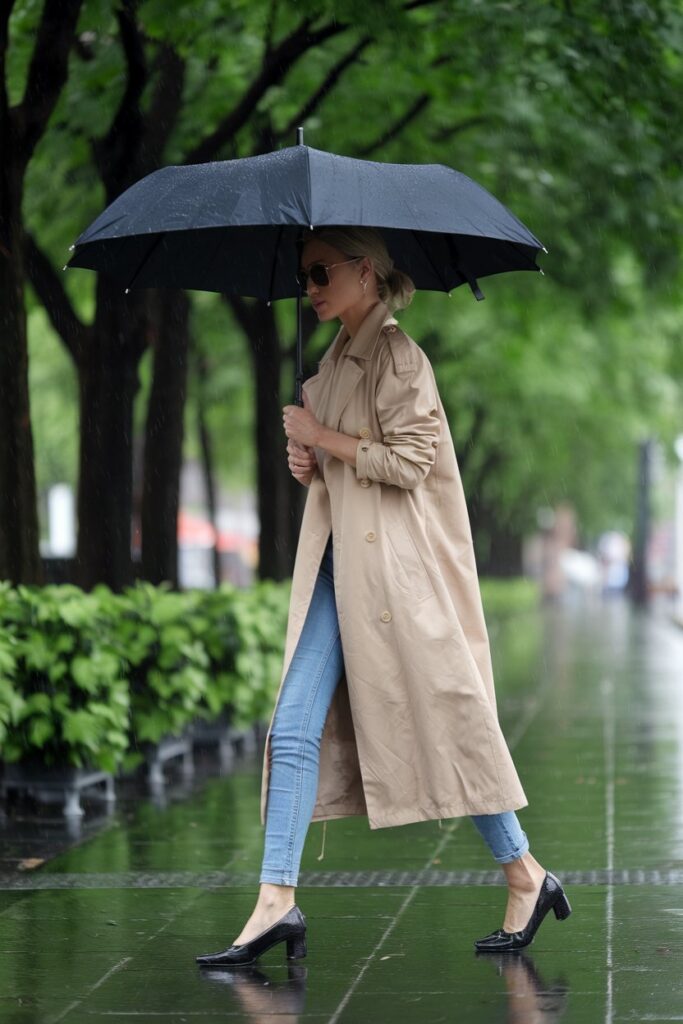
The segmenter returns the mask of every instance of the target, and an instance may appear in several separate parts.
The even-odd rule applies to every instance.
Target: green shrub
[[[118,595],[101,585],[88,594],[73,586],[0,588],[0,756],[7,761],[39,759],[47,766],[94,765],[113,771],[121,765],[129,769],[143,758],[138,745],[178,734],[197,717],[214,718],[226,711],[237,728],[247,728],[270,712],[280,680],[291,582],[262,581],[243,591],[227,583],[216,591],[172,592],[169,587],[140,583]]]
[[[70,586],[37,588],[21,586],[14,590],[5,587],[0,594],[0,750],[5,761],[13,762],[32,757],[47,766],[92,765],[114,771],[128,745],[129,693],[126,662],[118,653],[97,597]]]
[[[486,618],[500,618],[536,610],[539,605],[539,590],[537,582],[525,577],[518,577],[507,579],[483,577],[480,581],[482,601]]]

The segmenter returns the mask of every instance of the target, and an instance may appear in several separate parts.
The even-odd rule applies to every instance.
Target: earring
[[[364,293],[366,292],[367,284],[367,280],[362,280],[361,282],[362,284]]]

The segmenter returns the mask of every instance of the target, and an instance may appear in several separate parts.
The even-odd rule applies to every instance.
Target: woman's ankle
[[[545,870],[528,851],[523,856],[502,866],[509,887],[523,891],[532,891],[538,888],[539,881],[545,877]]]
[[[271,909],[275,907],[291,907],[295,902],[295,887],[287,886],[282,886],[272,883],[261,883],[258,900],[258,905]]]

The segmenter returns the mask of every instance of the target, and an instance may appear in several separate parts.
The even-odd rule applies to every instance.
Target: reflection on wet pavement
[[[548,1024],[555,1022],[669,1021],[682,1019],[683,846],[683,633],[658,614],[635,613],[619,601],[550,607],[491,629],[501,719],[531,804],[519,816],[537,858],[563,880],[575,913],[563,923],[548,915],[531,946],[518,954],[475,954],[472,940],[500,926],[505,903],[503,880],[468,818],[370,831],[364,818],[329,821],[324,859],[319,861],[322,824],[309,829],[297,899],[308,920],[308,956],[305,963],[287,963],[284,944],[268,950],[255,966],[220,970],[198,970],[193,956],[206,948],[223,949],[252,911],[262,850],[259,755],[238,763],[232,775],[199,781],[185,799],[125,801],[101,833],[84,841],[34,871],[16,872],[17,860],[32,847],[11,820],[0,827],[0,1015],[1,1024],[80,1022],[98,1019],[175,1022],[218,1019],[285,1024],[309,1021],[348,1024],[365,1021]]]

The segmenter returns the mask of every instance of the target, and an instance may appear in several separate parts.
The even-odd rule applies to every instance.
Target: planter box
[[[114,777],[109,773],[98,769],[68,767],[64,768],[51,768],[42,764],[19,762],[5,765],[4,774],[1,785],[3,798],[10,792],[26,793],[41,803],[61,803],[63,807],[63,814],[68,817],[80,817],[84,814],[80,801],[81,793],[85,790],[91,791],[88,795],[104,800],[110,807],[115,801]]]
[[[231,729],[231,739],[236,752],[241,755],[254,754],[257,748],[257,743],[253,725],[243,730]]]
[[[190,734],[193,747],[217,747],[221,768],[228,768],[234,763],[235,751],[232,737],[233,731],[230,723],[231,717],[229,712],[223,712],[219,717],[211,721],[199,719],[190,726]]]
[[[181,769],[184,780],[192,777],[194,773],[194,765],[192,751],[192,741],[189,731],[183,736],[166,736],[157,744],[147,743],[141,744],[140,750],[145,757],[148,783],[153,788],[159,788],[165,786],[164,765],[179,757],[182,761]]]

